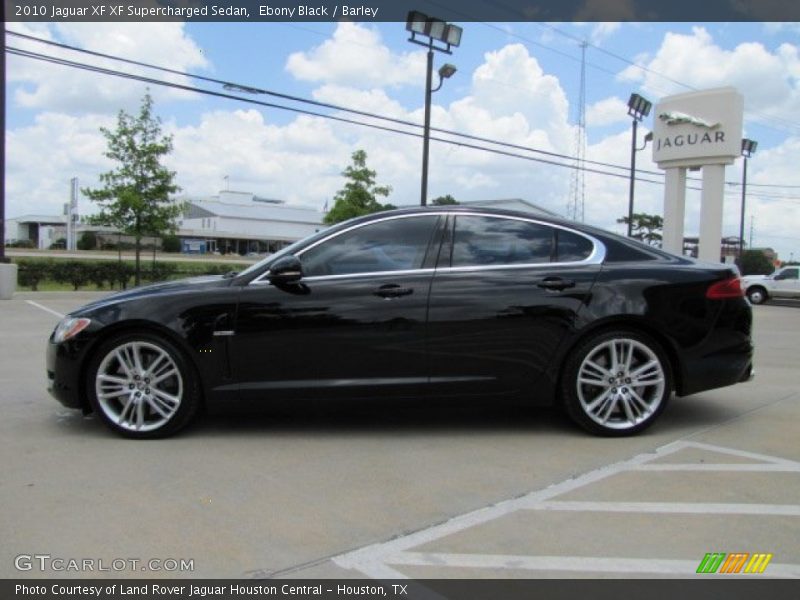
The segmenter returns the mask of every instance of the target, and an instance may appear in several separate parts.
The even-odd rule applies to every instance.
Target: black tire
[[[765,288],[761,286],[752,286],[746,290],[747,296],[752,305],[756,305],[764,303],[768,298],[768,294]]]
[[[566,359],[561,382],[561,395],[565,409],[572,420],[591,433],[604,436],[618,437],[636,434],[651,426],[665,408],[672,391],[672,376],[670,364],[662,347],[649,336],[634,330],[618,329],[596,333],[578,344]],[[612,369],[613,353],[620,357],[617,368]]]
[[[112,337],[101,344],[94,353],[88,365],[86,379],[86,392],[93,410],[111,430],[125,437],[137,439],[152,439],[173,435],[187,425],[197,413],[201,403],[199,379],[193,366],[179,348],[165,337],[151,333],[126,333]],[[100,391],[104,398],[98,397]]]

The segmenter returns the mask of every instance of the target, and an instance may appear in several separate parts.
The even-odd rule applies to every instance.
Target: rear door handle
[[[538,287],[550,290],[559,291],[569,288],[575,287],[575,282],[571,280],[567,280],[560,277],[547,277],[537,282]]]
[[[404,288],[397,284],[387,284],[381,286],[372,294],[376,296],[388,299],[409,295],[413,293],[413,288]]]

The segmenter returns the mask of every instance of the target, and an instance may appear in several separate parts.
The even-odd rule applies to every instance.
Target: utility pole
[[[6,87],[4,83],[0,92],[0,125],[2,125],[3,135],[2,143],[0,143],[0,174],[2,174],[2,181],[0,181],[0,264],[9,262],[5,255],[5,187],[6,175],[5,152],[5,139],[6,125],[5,121],[6,109]],[[0,62],[0,71],[5,77],[6,71],[6,57],[5,28],[0,34]],[[2,14],[5,23],[5,3],[3,3]]]

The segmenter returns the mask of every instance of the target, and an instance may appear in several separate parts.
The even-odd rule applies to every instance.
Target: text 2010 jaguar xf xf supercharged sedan
[[[115,294],[74,311],[57,326],[48,343],[47,371],[51,393],[66,406],[96,412],[111,429],[132,438],[167,436],[185,426],[202,406],[238,399],[370,397],[376,402],[399,396],[517,395],[533,405],[560,404],[581,427],[601,435],[626,435],[644,430],[660,415],[673,392],[682,396],[747,380],[752,374],[751,310],[734,269],[672,255],[585,225],[513,212],[455,207],[384,212],[345,222],[301,241],[234,276],[204,278],[153,285]]]

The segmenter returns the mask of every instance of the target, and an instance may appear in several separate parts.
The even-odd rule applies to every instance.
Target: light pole
[[[742,139],[741,148],[741,153],[743,157],[743,167],[742,190],[741,208],[739,246],[739,260],[741,269],[741,260],[744,248],[744,232],[745,220],[746,198],[747,170],[748,159],[755,153],[757,146],[757,142],[749,139]]]
[[[632,236],[634,205],[635,171],[636,167],[637,138],[638,124],[644,117],[648,116],[653,104],[638,94],[634,93],[630,97],[628,103],[628,115],[632,117],[631,165],[630,174],[628,215],[628,229],[627,233],[628,237]],[[646,137],[645,146],[648,141]]]
[[[462,28],[428,16],[418,11],[412,11],[408,13],[406,28],[412,34],[408,41],[424,46],[428,48],[427,58],[423,144],[421,191],[420,206],[425,206],[427,201],[428,165],[429,152],[431,99],[432,93],[440,89],[444,80],[452,76],[456,71],[456,67],[448,63],[442,66],[438,72],[440,80],[436,88],[432,88],[433,58],[433,49],[451,55],[451,47],[459,47],[462,34]],[[426,37],[427,41],[417,39],[417,35]],[[433,43],[438,42],[444,46]]]

